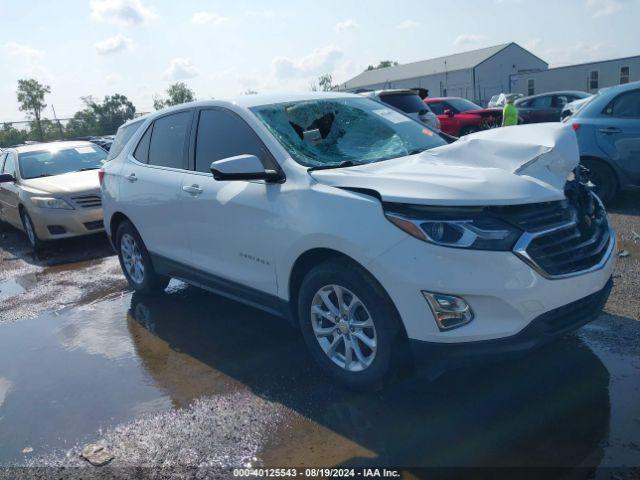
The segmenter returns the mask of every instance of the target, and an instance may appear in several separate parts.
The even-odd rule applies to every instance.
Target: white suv
[[[164,290],[171,276],[287,318],[300,329],[311,354],[323,370],[352,387],[380,385],[399,359],[412,352],[416,367],[429,365],[436,352],[493,353],[530,348],[582,325],[596,316],[610,293],[615,241],[600,201],[576,180],[568,180],[579,159],[572,129],[562,124],[540,124],[481,132],[449,144],[426,126],[360,95],[324,93],[281,96],[245,96],[232,101],[195,102],[163,110],[125,124],[119,130],[106,165],[100,173],[106,229],[118,253],[125,276],[133,289],[144,294]]]

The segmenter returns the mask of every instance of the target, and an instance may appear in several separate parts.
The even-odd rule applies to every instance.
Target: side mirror
[[[443,113],[449,117],[453,117],[454,115],[453,111],[450,109],[445,109]]]
[[[17,180],[10,174],[0,174],[0,184],[3,183],[13,183]]]
[[[265,169],[257,156],[253,155],[241,155],[215,161],[211,163],[210,169],[216,181],[235,181],[262,180],[272,183],[276,183],[283,180],[282,176],[279,171]]]

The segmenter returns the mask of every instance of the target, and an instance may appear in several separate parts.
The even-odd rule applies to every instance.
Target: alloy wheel
[[[141,251],[135,239],[132,235],[125,233],[121,239],[120,249],[124,266],[130,278],[137,284],[142,284],[144,281],[145,270]]]
[[[362,371],[369,367],[375,358],[377,351],[377,333],[373,319],[364,304],[353,292],[342,286],[333,284],[325,286],[318,290],[313,298],[311,306],[311,319],[313,331],[320,346],[329,359],[338,366],[350,372]]]
[[[29,216],[25,213],[24,216],[24,224],[27,236],[32,247],[35,247],[37,242],[36,241],[36,237],[34,228],[32,224]]]

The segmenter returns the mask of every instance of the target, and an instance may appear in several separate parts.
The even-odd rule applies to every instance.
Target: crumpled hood
[[[25,187],[47,193],[61,195],[98,191],[100,187],[98,175],[98,170],[86,170],[88,171],[73,172],[60,175],[24,180],[22,182]]]
[[[361,166],[315,171],[310,172],[313,178],[324,184],[344,188],[368,189],[377,191],[384,201],[434,205],[466,206],[481,205],[512,205],[560,200],[564,198],[564,187],[568,175],[578,165],[579,155],[576,137],[570,126],[558,123],[545,123],[502,128],[487,130],[466,136],[455,142],[415,155]]]

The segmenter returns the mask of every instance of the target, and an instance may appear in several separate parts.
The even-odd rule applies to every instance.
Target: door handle
[[[183,185],[182,190],[193,195],[197,195],[203,193],[202,187],[201,189],[199,185],[195,184],[194,184],[190,186],[184,186]]]
[[[615,134],[620,133],[623,131],[619,128],[615,127],[606,127],[600,129],[600,132],[606,134]]]
[[[135,174],[136,173],[132,173],[124,177],[128,180],[128,181],[133,183],[134,182],[138,180]]]

